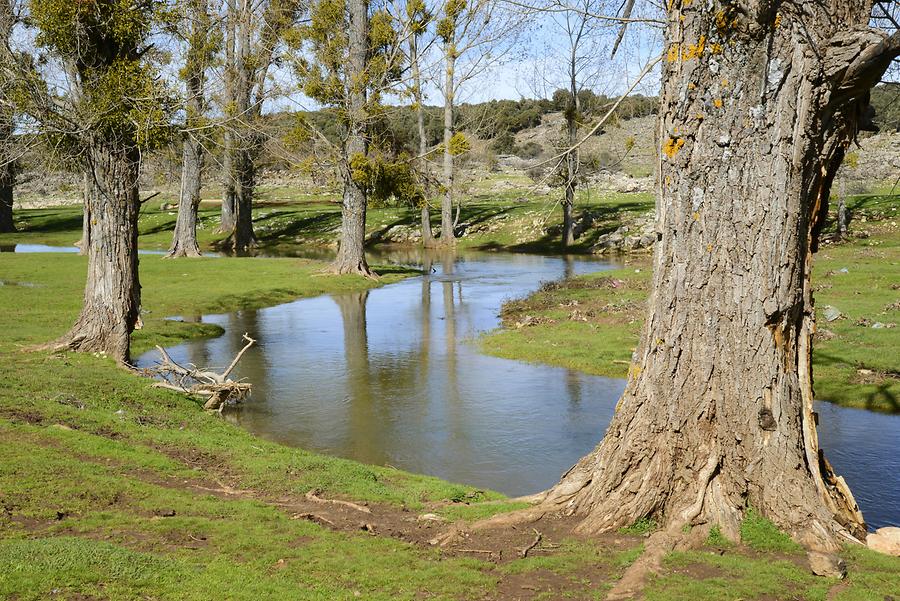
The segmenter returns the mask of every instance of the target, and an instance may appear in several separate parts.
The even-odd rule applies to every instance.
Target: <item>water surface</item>
[[[623,380],[591,376],[565,369],[501,359],[480,354],[470,340],[499,325],[498,312],[503,301],[524,296],[546,281],[609,268],[611,264],[585,259],[489,253],[421,257],[416,251],[373,258],[423,266],[428,275],[366,292],[322,296],[264,309],[201,317],[203,321],[221,325],[227,331],[221,338],[188,342],[170,350],[174,360],[205,366],[226,366],[241,347],[244,331],[259,341],[245,356],[236,373],[254,384],[253,398],[228,417],[256,434],[276,441],[364,462],[391,466],[519,496],[545,489],[600,440],[624,386]],[[900,522],[900,417],[819,404],[821,442],[837,471],[845,476],[872,526]],[[139,362],[152,363],[154,356],[148,353]]]

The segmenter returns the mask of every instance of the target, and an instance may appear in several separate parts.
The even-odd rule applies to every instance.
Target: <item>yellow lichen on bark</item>
[[[671,159],[680,151],[684,144],[684,139],[678,138],[670,137],[663,146],[662,150],[665,155]]]

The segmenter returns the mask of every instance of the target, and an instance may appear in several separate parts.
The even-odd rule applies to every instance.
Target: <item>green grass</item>
[[[563,580],[564,589],[535,590],[535,598],[600,598],[641,552],[641,546],[610,548],[594,541],[570,540],[554,551],[496,565],[481,559],[449,557],[437,549],[384,536],[334,531],[299,518],[275,504],[319,488],[323,496],[351,499],[415,511],[435,511],[451,520],[471,521],[523,507],[494,493],[397,470],[320,455],[262,440],[199,408],[198,402],[155,388],[104,358],[80,354],[23,353],[21,348],[62,335],[79,311],[86,260],[72,255],[13,255],[0,253],[0,332],[0,542],[0,599],[204,600],[209,599],[495,599],[505,578],[524,578],[540,589],[547,573]],[[221,333],[215,326],[167,321],[163,318],[261,307],[301,297],[379,285],[363,278],[320,276],[324,263],[295,259],[210,259],[169,261],[153,256],[141,257],[145,329],[135,335],[135,350]],[[673,554],[647,592],[647,599],[824,598],[830,583],[811,577],[802,566],[803,553],[767,521],[751,513],[742,529],[743,543],[716,553]],[[577,360],[588,370],[604,352],[611,376],[624,367],[637,332],[648,273],[635,267],[584,279],[573,288],[547,288],[538,294],[539,306],[525,306],[523,312],[566,324],[569,345],[579,335],[587,349]],[[889,282],[873,264],[892,260],[891,238],[879,235],[850,246],[823,250],[836,272],[847,259],[840,253],[862,251],[874,270],[832,275],[835,306],[864,316],[882,301],[853,294],[855,276],[869,289]],[[881,599],[900,590],[898,560],[848,548],[849,586],[835,592],[835,600]],[[0,240],[70,245],[78,233],[80,214],[71,209],[50,209],[19,214],[31,229]],[[172,216],[149,209],[142,222],[143,247],[166,246]],[[509,331],[554,340],[552,322]],[[306,198],[283,211],[321,213],[322,198]],[[570,360],[564,343],[537,359],[550,362]],[[568,319],[575,310],[604,309],[584,322]],[[506,230],[486,233],[485,240],[507,247]],[[849,340],[855,326],[843,319],[832,329]],[[540,201],[510,209],[525,220]],[[406,272],[385,270],[382,284],[406,276]],[[508,326],[525,314],[509,310],[503,317]],[[512,202],[490,200],[490,181],[479,192],[487,203]],[[617,336],[583,336],[617,327]],[[225,486],[241,494],[225,495],[208,490]],[[216,239],[208,227],[201,233],[206,244]],[[623,199],[619,216],[632,210]],[[558,307],[575,299],[579,306]],[[512,337],[509,352],[519,352]]]
[[[900,412],[900,354],[888,351],[900,347],[900,310],[900,231],[893,216],[900,207],[900,196],[856,196],[847,202],[857,219],[851,224],[853,231],[868,231],[870,236],[839,245],[823,245],[814,261],[814,280],[818,328],[813,355],[816,397],[842,405],[888,412]],[[481,338],[481,350],[502,357],[556,365],[609,377],[625,377],[643,322],[650,275],[649,263],[636,257],[628,268],[579,277],[565,284],[547,287],[524,299],[507,303],[502,312],[504,327]],[[845,316],[836,321],[826,322],[822,310],[831,304]],[[887,327],[871,328],[873,323],[882,323]]]
[[[559,242],[562,215],[558,203],[529,191],[527,178],[494,174],[476,182],[464,193],[460,223],[465,225],[466,234],[459,242],[460,248],[470,248],[555,253],[561,250]],[[254,212],[254,227],[262,252],[308,253],[311,247],[325,247],[334,243],[341,220],[339,196],[333,193],[301,194],[296,188],[268,187],[260,190]],[[0,245],[27,243],[70,246],[81,237],[81,209],[78,205],[15,212],[18,233],[0,235]],[[650,194],[581,193],[578,211],[591,214],[600,225],[589,230],[569,252],[586,252],[600,235],[614,230],[625,223],[630,215],[643,214],[654,207]],[[169,248],[177,211],[161,208],[165,203],[175,200],[170,194],[164,194],[143,205],[139,221],[139,246],[149,250],[165,250]],[[409,233],[419,231],[420,212],[410,207],[370,207],[367,213],[367,236],[373,245],[384,239],[388,232],[399,228]],[[218,231],[220,205],[206,201],[200,207],[198,222],[198,240],[204,249],[211,250],[226,236]],[[432,212],[434,228],[439,226],[439,206],[435,205]]]

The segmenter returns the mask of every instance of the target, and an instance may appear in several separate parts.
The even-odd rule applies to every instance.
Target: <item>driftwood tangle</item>
[[[257,341],[245,333],[242,338],[246,341],[245,346],[240,350],[230,364],[221,374],[207,369],[200,369],[193,365],[183,366],[174,361],[161,346],[156,347],[162,359],[156,367],[144,370],[148,375],[161,377],[165,379],[154,384],[155,387],[178,391],[194,396],[206,398],[204,409],[221,411],[227,403],[237,403],[249,396],[252,387],[250,383],[231,380],[229,376],[245,353]]]

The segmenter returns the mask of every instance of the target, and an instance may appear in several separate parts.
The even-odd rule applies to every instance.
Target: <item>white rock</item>
[[[868,547],[875,551],[889,555],[900,557],[900,527],[885,527],[876,530],[876,532],[868,534],[866,541]]]

